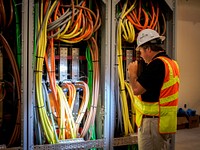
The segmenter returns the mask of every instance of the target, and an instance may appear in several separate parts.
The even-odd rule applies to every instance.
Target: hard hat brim
[[[165,36],[160,36],[161,41],[164,41],[165,40]]]
[[[165,40],[165,36],[160,36],[158,37],[153,38],[149,41],[159,38],[160,38],[162,42],[163,41]],[[146,43],[142,43],[143,44],[139,44],[136,48],[136,51],[138,51],[140,46]],[[147,43],[148,42],[150,41],[145,42]]]

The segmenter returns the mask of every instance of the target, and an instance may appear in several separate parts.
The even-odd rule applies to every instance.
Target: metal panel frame
[[[111,55],[110,60],[111,68],[110,66],[111,74],[110,90],[111,94],[110,103],[110,122],[110,144],[109,149],[112,150],[113,148],[114,142],[114,138],[115,120],[116,116],[115,111],[116,113],[115,102],[115,95],[119,95],[119,93],[115,93],[115,87],[117,83],[118,85],[118,79],[115,78],[116,72],[117,74],[116,69],[117,69],[116,66],[117,61],[115,56],[116,56],[115,52],[116,46],[116,27],[115,8],[116,4],[120,1],[118,0],[112,0],[111,9],[111,29],[110,27],[111,33],[111,40],[110,38],[111,44]]]
[[[165,0],[168,5],[171,9],[172,10],[174,10],[174,1],[176,0]]]
[[[173,58],[175,58],[175,50],[176,52],[175,47],[175,0],[170,0],[172,1],[166,0],[168,1],[164,1],[169,8],[168,9],[168,15],[166,15],[167,26],[166,41],[166,50],[169,56]],[[170,14],[172,15],[169,15]]]
[[[29,27],[28,28],[29,22],[28,18],[29,16],[28,5],[29,3],[25,0],[23,0],[22,3],[22,53],[21,57],[22,55],[21,77],[22,90],[21,107],[21,136],[22,142],[21,140],[21,145],[23,149],[27,149],[28,139],[28,126],[27,122],[29,119],[27,114],[28,112],[28,97],[29,93],[26,91],[28,88],[29,83],[27,82],[28,80],[28,63],[31,61],[28,61],[28,52],[29,44],[28,46],[29,41],[28,34],[26,34],[30,31],[28,31]]]
[[[110,68],[111,64],[111,44],[110,40],[111,38],[111,34],[110,30],[112,29],[111,23],[110,25],[111,19],[111,1],[109,0],[103,0],[105,6],[104,8],[103,5],[101,9],[105,8],[105,11],[102,11],[103,17],[105,17],[105,19],[102,18],[101,37],[101,74],[100,78],[102,84],[101,85],[101,103],[100,105],[102,109],[103,114],[102,119],[104,119],[103,124],[103,130],[104,132],[102,136],[103,136],[105,143],[104,148],[105,150],[109,149],[111,136],[110,130],[111,128],[110,123],[111,125],[112,116],[109,114],[112,112],[110,112],[112,104],[112,94],[110,86],[111,86],[111,72]]]
[[[27,133],[27,149],[30,150],[33,145],[34,138],[33,129],[33,99],[35,99],[35,95],[33,87],[34,87],[33,85],[35,84],[33,76],[34,69],[34,65],[33,62],[34,58],[33,51],[34,47],[33,43],[34,39],[34,4],[34,0],[29,0],[28,3],[28,30],[27,34],[28,38],[28,49],[27,47],[28,53],[28,69],[27,67],[28,80],[27,78],[28,86],[27,90],[28,95],[27,99],[28,103],[27,105],[28,109],[27,114],[28,112],[27,128],[28,132]]]

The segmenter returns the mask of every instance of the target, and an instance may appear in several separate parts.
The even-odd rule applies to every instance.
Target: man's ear
[[[151,52],[152,52],[151,48],[149,46],[148,48],[147,46],[146,51]]]

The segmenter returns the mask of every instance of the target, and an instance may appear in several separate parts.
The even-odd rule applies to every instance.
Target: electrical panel
[[[21,117],[20,119],[21,113],[21,105],[20,107],[21,99],[21,75],[20,71],[21,61],[21,29],[20,25],[21,19],[21,5],[16,5],[22,2],[15,1],[7,1],[9,2],[1,1],[0,3],[1,7],[0,14],[0,31],[1,29],[0,36],[0,148],[5,149],[3,148],[9,147],[20,146],[21,138]]]
[[[166,40],[164,44],[164,48],[167,52],[173,59],[174,55],[174,36],[172,32],[174,28],[174,9],[175,1],[163,1],[157,0],[153,1],[147,0],[122,0],[118,1],[112,1],[112,24],[115,24],[115,30],[112,30],[112,48],[116,51],[112,51],[111,64],[111,79],[114,84],[111,84],[112,99],[113,99],[111,106],[111,118],[115,118],[111,125],[111,141],[110,139],[111,147],[109,148],[120,149],[137,149],[137,129],[136,125],[134,121],[135,120],[134,99],[132,95],[134,95],[133,91],[129,84],[129,80],[127,74],[127,68],[129,63],[133,61],[138,60],[138,75],[142,72],[146,64],[140,56],[140,52],[136,50],[137,45],[137,41],[136,41],[138,34],[141,30],[149,28],[157,31],[160,35],[165,36],[167,40]]]

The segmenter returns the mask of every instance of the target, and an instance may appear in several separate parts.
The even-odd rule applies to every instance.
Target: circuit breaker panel
[[[98,101],[101,100],[99,96],[100,94],[100,45],[99,31],[101,27],[102,17],[100,14],[100,7],[101,2],[97,1],[39,1],[34,3],[35,11],[34,15],[35,19],[35,25],[34,27],[36,40],[34,50],[36,50],[35,55],[34,73],[35,84],[33,84],[35,95],[35,99],[33,99],[34,118],[33,123],[34,146],[37,150],[41,145],[50,144],[65,144],[78,141],[96,140],[97,135],[96,131],[95,122]],[[78,148],[75,144],[73,148]]]

